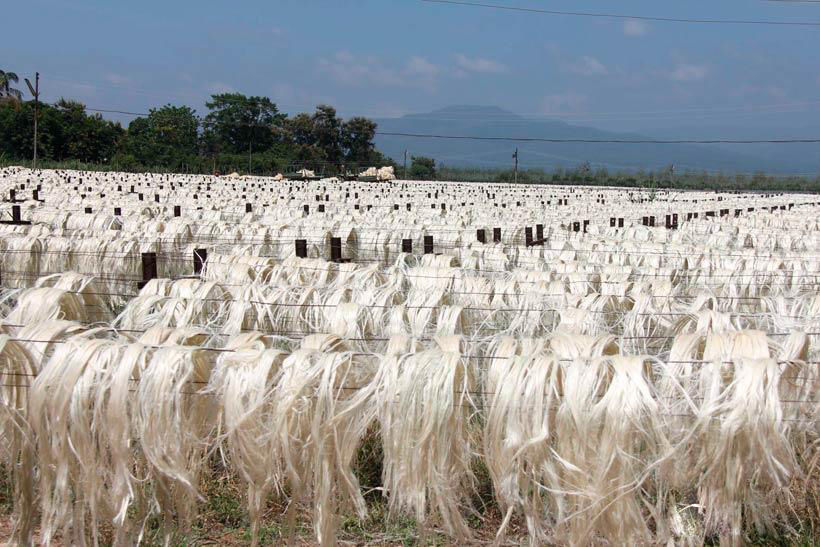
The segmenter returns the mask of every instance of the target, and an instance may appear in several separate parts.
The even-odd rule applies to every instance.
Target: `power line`
[[[778,139],[588,139],[525,137],[490,136],[451,135],[437,134],[375,131],[375,135],[416,138],[488,141],[525,142],[601,144],[816,144],[820,143],[820,138]],[[93,112],[106,113],[116,113],[135,116],[148,116],[150,113],[94,108],[85,106],[85,110]],[[269,127],[265,124],[239,124],[245,126],[252,126]],[[59,107],[58,103],[50,103],[51,106]]]
[[[86,110],[94,112],[107,113],[116,113],[125,115],[140,116],[148,116],[150,113],[133,112],[117,110],[103,109],[98,109],[87,107],[85,107],[85,111]]]
[[[820,138],[792,139],[672,139],[668,140],[654,139],[590,139],[522,137],[480,136],[431,134],[394,132],[382,132],[376,131],[376,135],[421,138],[496,141],[528,142],[565,143],[603,143],[626,144],[780,144],[803,143],[820,143]]]
[[[685,18],[620,14],[595,12],[585,12],[550,10],[535,8],[530,8],[454,0],[420,0],[421,2],[473,7],[488,8],[502,10],[551,15],[630,20],[699,24],[723,24],[746,25],[791,26],[820,27],[820,22],[755,20],[733,19]]]

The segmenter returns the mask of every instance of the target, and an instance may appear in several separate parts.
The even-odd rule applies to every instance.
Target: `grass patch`
[[[10,475],[7,471],[6,464],[0,464],[0,514],[4,515],[12,513],[13,508],[13,486]]]

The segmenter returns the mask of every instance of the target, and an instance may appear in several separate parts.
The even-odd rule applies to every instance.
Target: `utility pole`
[[[39,99],[39,72],[35,72],[35,83],[34,87],[26,77],[25,81],[31,93],[35,100],[34,119],[34,140],[33,163],[33,169],[37,170],[38,129],[38,121]]]
[[[514,168],[514,183],[518,184],[517,183],[518,165],[518,148],[516,147],[515,151],[512,157],[513,157],[515,161]]]
[[[249,140],[249,156],[248,171],[248,175],[252,174],[251,173],[252,153],[252,140]]]
[[[405,149],[404,154],[404,174],[403,176],[404,180],[407,180],[407,149]]]

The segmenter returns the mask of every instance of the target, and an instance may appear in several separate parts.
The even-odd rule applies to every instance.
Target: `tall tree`
[[[335,108],[328,105],[318,105],[312,117],[313,125],[314,145],[323,150],[327,162],[334,164],[339,164],[343,158],[342,154],[341,133],[342,120],[337,117]]]
[[[19,78],[17,74],[13,72],[0,70],[0,95],[7,97],[12,97],[17,99],[21,99],[22,95],[21,91],[11,87],[11,83],[19,83]]]
[[[314,129],[315,129],[313,119],[309,114],[304,113],[300,113],[286,121],[286,126],[287,132],[293,144],[298,146],[305,145],[309,145],[313,144],[315,140]]]
[[[373,140],[375,137],[376,127],[376,123],[366,118],[360,117],[354,117],[343,123],[341,130],[341,142],[345,152],[345,158],[347,162],[353,162],[362,165],[372,161],[375,152]]]
[[[247,153],[254,150],[259,151],[267,150],[272,146],[283,127],[286,115],[280,113],[276,105],[268,97],[253,96],[249,97],[239,93],[212,94],[212,100],[205,105],[211,110],[204,120],[205,129],[213,132],[220,143],[223,150],[234,153]]]
[[[5,101],[20,101],[22,98],[22,92],[15,88],[11,87],[12,82],[15,84],[19,82],[19,78],[17,74],[13,72],[0,70],[0,100]]]
[[[88,115],[83,104],[77,101],[61,98],[55,103],[54,108],[59,119],[59,140],[55,142],[54,159],[75,159],[90,163],[104,163],[109,161],[113,158],[125,135],[125,131],[120,124],[103,119],[100,114]]]
[[[192,157],[197,155],[199,142],[198,137],[199,121],[194,110],[189,107],[167,105],[157,109],[151,109],[147,117],[134,119],[129,125],[126,149],[140,163],[147,166],[152,165],[177,168]]]

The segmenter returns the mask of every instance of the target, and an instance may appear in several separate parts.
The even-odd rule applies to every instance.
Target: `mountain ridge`
[[[813,169],[811,162],[802,163],[792,153],[787,161],[780,161],[774,153],[757,154],[752,147],[734,147],[730,149],[712,145],[668,144],[567,143],[463,140],[454,140],[376,135],[376,147],[395,161],[402,162],[405,148],[412,155],[433,157],[438,163],[454,167],[474,167],[508,169],[512,167],[512,153],[518,147],[520,168],[541,168],[549,170],[559,167],[570,168],[588,161],[594,168],[603,167],[615,170],[635,171],[663,168],[673,163],[679,170],[738,172],[765,171],[783,173],[794,173]],[[425,113],[408,114],[398,118],[376,119],[379,132],[493,137],[564,139],[635,139],[646,140],[654,137],[632,132],[617,132],[577,125],[554,119],[525,117],[494,105],[450,105]]]

